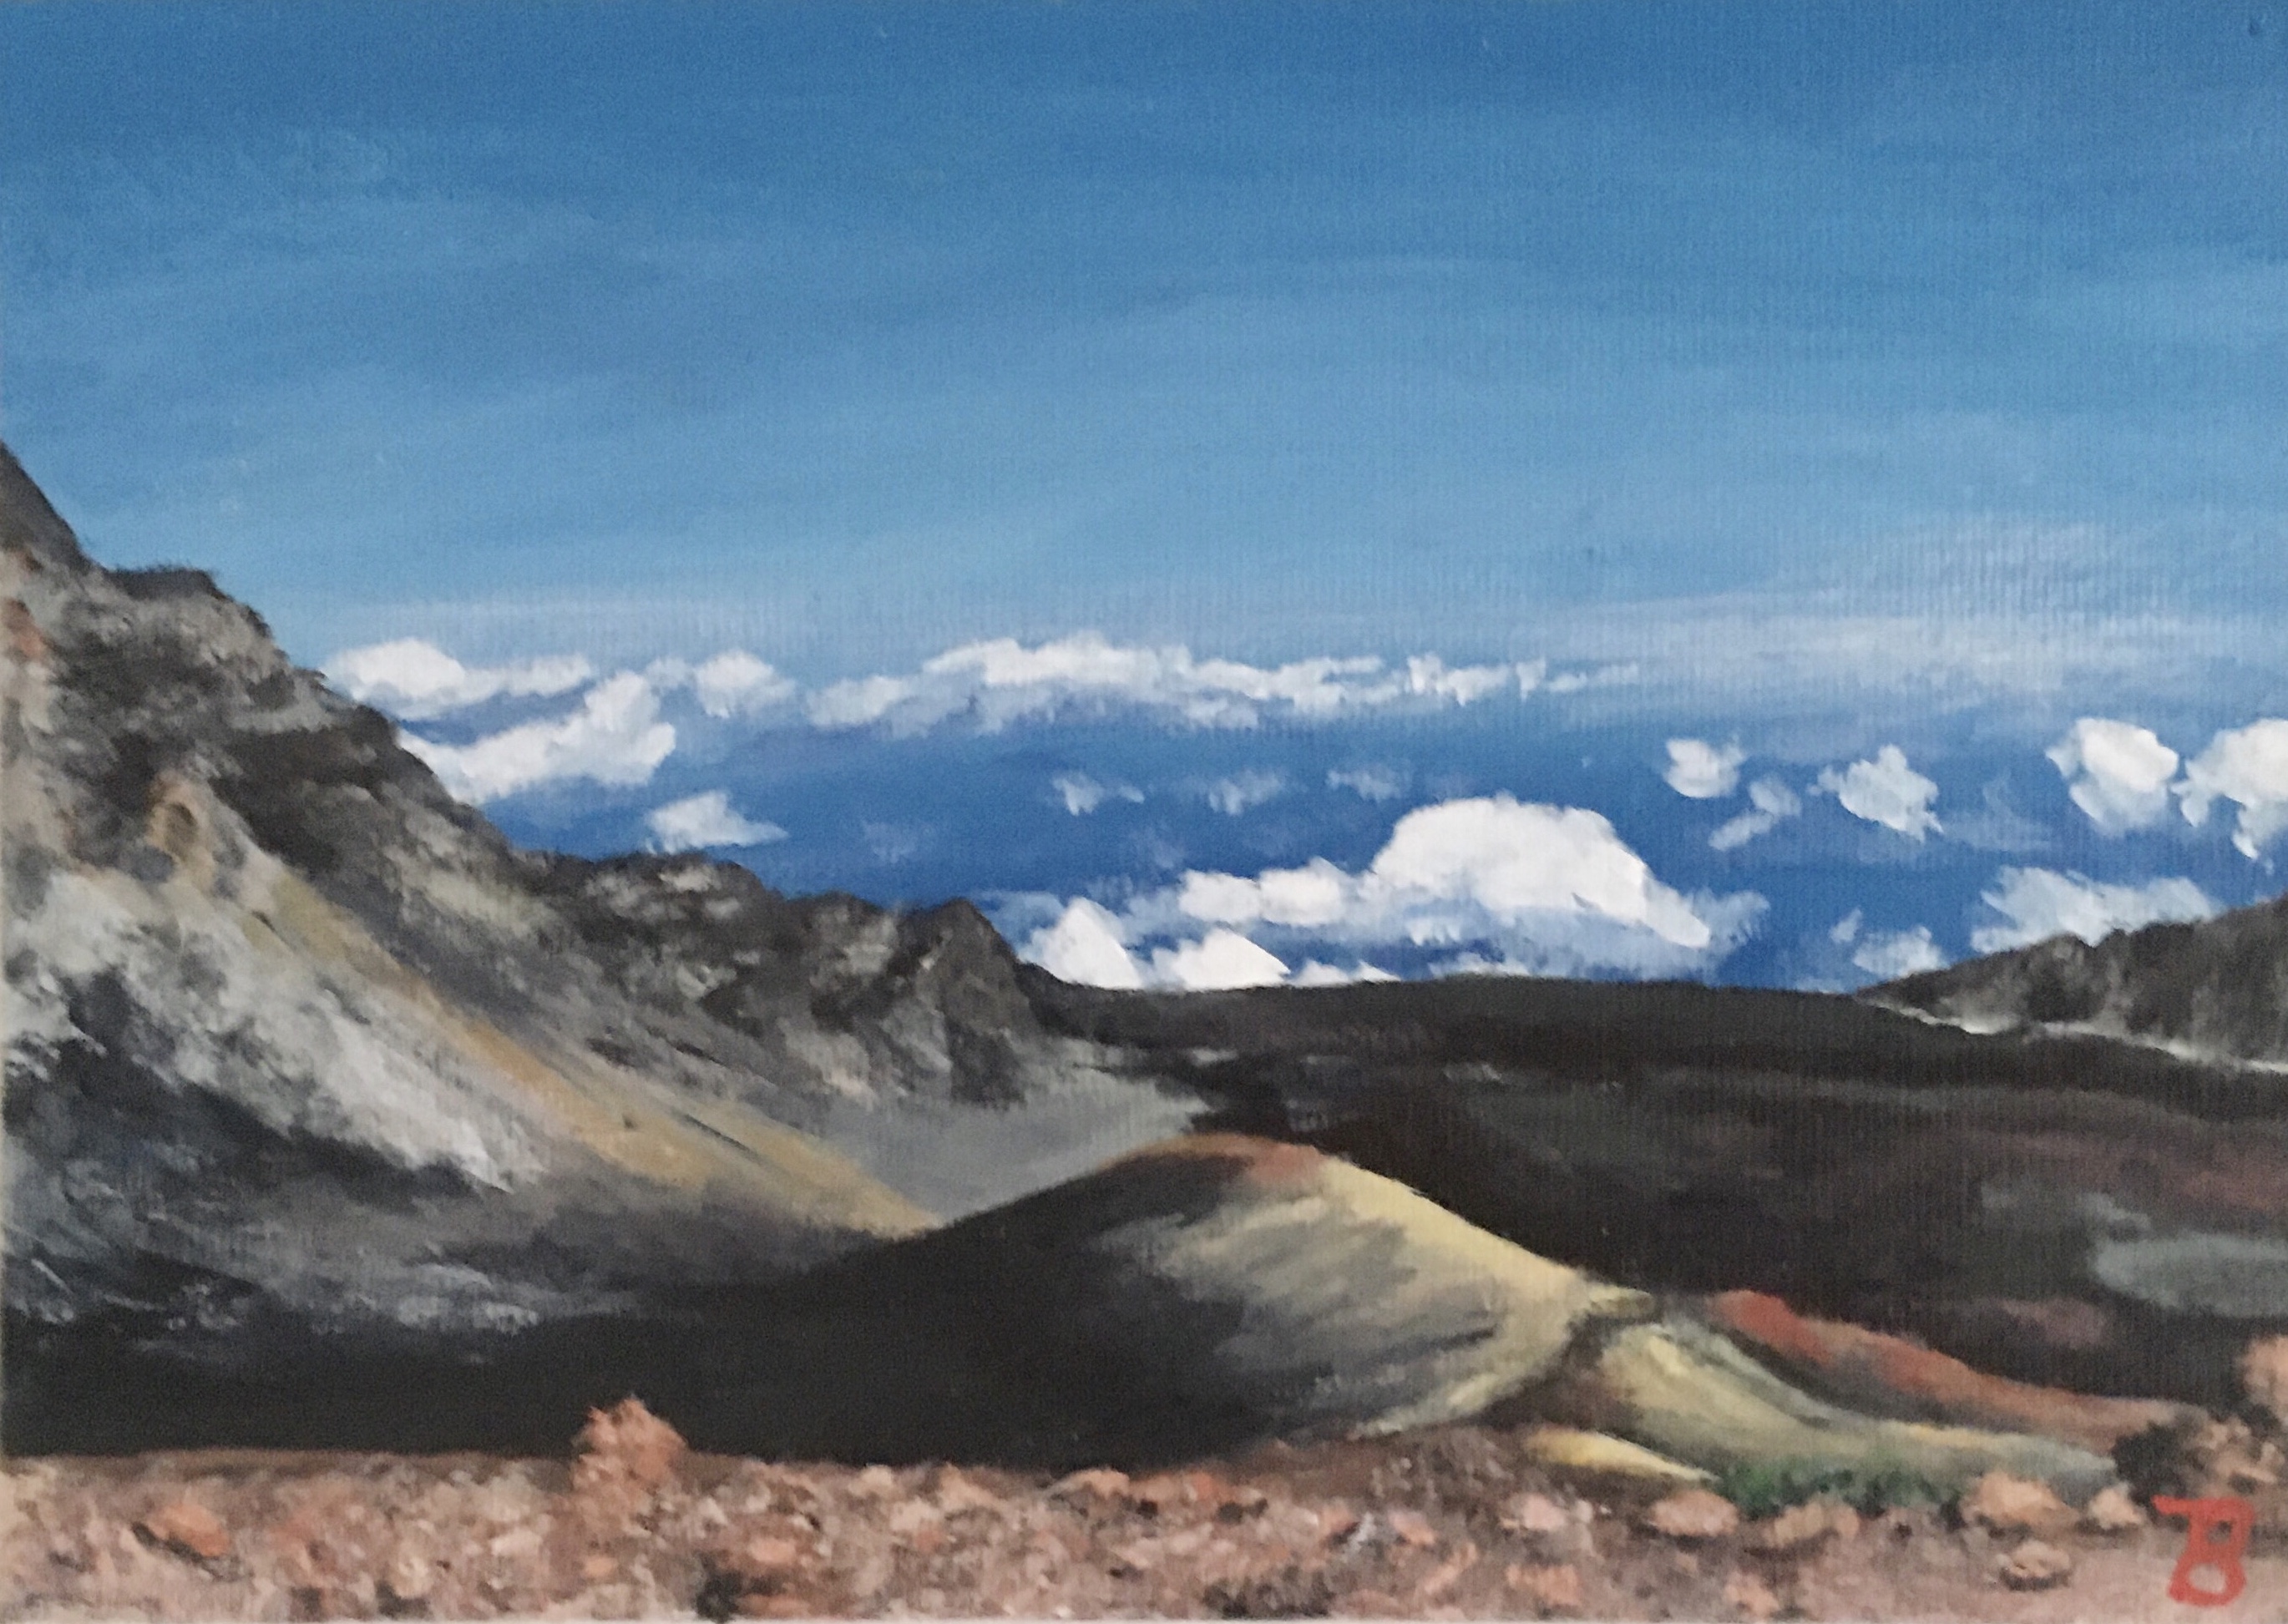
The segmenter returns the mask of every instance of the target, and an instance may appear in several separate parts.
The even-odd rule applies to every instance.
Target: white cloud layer
[[[2179,756],[2148,728],[2110,718],[2081,717],[2046,754],[2067,781],[2072,801],[2101,832],[2116,836],[2160,822],[2168,811],[2170,785],[2179,766]]]
[[[647,820],[657,849],[667,852],[753,846],[786,839],[786,830],[773,823],[748,820],[730,806],[727,792],[716,789],[664,804],[647,814]]]
[[[1871,758],[1855,761],[1844,769],[1824,768],[1817,780],[1818,789],[1836,795],[1844,809],[1862,820],[1881,825],[1919,842],[1942,827],[1930,808],[1939,791],[1935,782],[1912,770],[1900,747],[1886,744]]]
[[[1598,812],[1521,802],[1499,796],[1444,802],[1405,814],[1366,869],[1354,873],[1323,859],[1251,876],[1194,870],[1174,890],[1139,899],[1123,917],[1077,901],[1027,944],[1027,955],[1068,978],[1124,986],[1142,971],[1130,947],[1151,937],[1182,939],[1151,954],[1148,979],[1161,985],[1202,986],[1212,974],[1268,978],[1276,955],[1259,937],[1352,948],[1451,949],[1448,967],[1529,973],[1688,974],[1709,965],[1738,942],[1764,906],[1754,893],[1689,899],[1660,882]],[[1362,961],[1350,978],[1373,979],[1384,973]],[[1321,963],[1313,980],[1346,973]],[[1243,955],[1233,940],[1249,941],[1261,955]]]
[[[2220,798],[2233,801],[2240,807],[2234,838],[2235,847],[2253,861],[2288,825],[2288,719],[2265,718],[2237,730],[2217,733],[2203,753],[2187,764],[2183,783],[2177,787],[2185,820],[2197,827],[2205,823],[2213,803]]]
[[[429,642],[409,638],[337,653],[324,666],[325,676],[348,696],[407,720],[431,719],[499,697],[547,697],[568,692],[589,681],[594,674],[591,662],[581,655],[540,658],[504,666],[469,667]]]
[[[1720,825],[1708,837],[1711,848],[1720,852],[1734,850],[1773,830],[1781,821],[1801,814],[1802,804],[1799,796],[1778,777],[1768,776],[1753,782],[1748,790],[1751,808]]]
[[[1745,754],[1737,745],[1717,747],[1697,738],[1674,738],[1665,743],[1670,764],[1664,772],[1664,780],[1680,795],[1688,798],[1709,799],[1729,796],[1736,787]]]
[[[1272,713],[1318,719],[1410,704],[1428,707],[1471,704],[1505,691],[1524,697],[1540,685],[1546,669],[1540,662],[1449,667],[1437,655],[1415,655],[1396,670],[1377,656],[1312,658],[1268,669],[1223,659],[1198,659],[1181,645],[1156,647],[1115,645],[1098,633],[1085,632],[1030,646],[1005,638],[965,645],[941,654],[908,676],[880,674],[835,683],[809,695],[805,709],[814,725],[831,729],[881,725],[903,733],[923,731],[959,716],[989,730],[1062,710],[1134,708],[1161,710],[1198,725],[1248,727]]]
[[[400,733],[405,747],[429,765],[450,793],[461,800],[481,804],[558,780],[583,779],[614,787],[643,784],[676,747],[676,728],[659,718],[659,694],[641,674],[624,671],[590,688],[576,710],[560,718],[520,725],[462,746],[437,743],[409,733]]]
[[[2142,885],[2094,882],[2077,873],[2062,873],[2044,868],[2011,867],[1999,869],[1993,886],[1982,898],[2003,920],[1973,931],[1972,946],[1979,953],[2006,951],[2067,933],[2093,945],[2115,931],[2165,922],[2205,919],[2219,912],[2218,906],[2189,879],[2159,878]]]

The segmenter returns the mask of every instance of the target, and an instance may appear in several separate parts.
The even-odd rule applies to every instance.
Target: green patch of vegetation
[[[1938,1504],[1950,1496],[1926,1477],[1901,1466],[1839,1467],[1783,1461],[1742,1463],[1720,1473],[1717,1489],[1748,1517],[1759,1517],[1823,1496],[1842,1501],[1868,1516],[1893,1507]]]

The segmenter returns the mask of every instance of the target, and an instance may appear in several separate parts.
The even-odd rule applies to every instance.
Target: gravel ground
[[[1749,1521],[1712,1494],[1553,1475],[1526,1459],[1519,1434],[1464,1427],[1374,1442],[1263,1450],[1242,1462],[1137,1478],[1101,1470],[1056,1480],[995,1471],[784,1464],[687,1454],[671,1430],[632,1404],[592,1422],[574,1461],[224,1453],[14,1462],[0,1478],[0,1607],[9,1618],[316,1619],[342,1617],[1267,1616],[1919,1619],[2277,1619],[2288,1611],[2288,1551],[2261,1531],[2240,1601],[2204,1613],[2165,1599],[2182,1534],[2120,1498],[2077,1517],[2034,1485],[1988,1484],[1957,1508],[1894,1509],[1869,1517],[1824,1501]]]

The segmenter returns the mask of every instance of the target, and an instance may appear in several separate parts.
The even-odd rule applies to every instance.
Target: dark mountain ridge
[[[2093,946],[2070,935],[1887,984],[1863,994],[1871,1003],[1914,1011],[1977,1032],[2062,1029],[2092,1033],[2222,1058],[2288,1065],[2288,899],[2277,899],[2199,922],[2158,924],[2110,935]]]

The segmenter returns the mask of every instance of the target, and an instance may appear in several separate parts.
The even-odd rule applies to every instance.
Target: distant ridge
[[[1920,1013],[1979,1032],[2056,1026],[2090,1032],[2219,1058],[2288,1064],[2288,898],[2236,909],[2199,923],[2157,924],[2110,935],[2093,946],[2068,935],[1879,986],[1859,995],[1871,1003]]]

